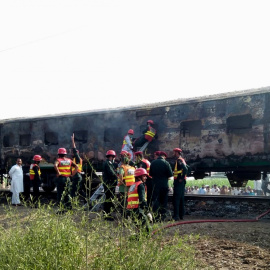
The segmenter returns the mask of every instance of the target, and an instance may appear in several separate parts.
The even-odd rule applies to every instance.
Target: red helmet
[[[124,150],[123,149],[120,153],[120,155],[124,155],[122,156],[128,155],[128,152]]]
[[[65,148],[59,148],[58,150],[58,154],[67,154],[67,152]]]
[[[134,135],[134,133],[133,129],[129,129],[128,132],[128,134]]]
[[[183,151],[179,148],[174,148],[173,151],[180,153]]]
[[[39,155],[35,155],[33,158],[34,161],[41,161],[42,159],[43,158]]]
[[[116,156],[116,154],[114,150],[108,150],[106,154],[106,158],[108,156]]]
[[[134,153],[136,157],[137,156],[139,155],[142,156],[143,154],[143,152],[142,151],[138,151]]]
[[[148,175],[146,170],[143,168],[139,168],[135,170],[135,177],[143,176],[144,175]]]
[[[156,151],[153,153],[157,156],[160,156],[161,151]]]
[[[149,123],[153,125],[154,124],[153,120],[149,120],[148,119],[147,124]]]

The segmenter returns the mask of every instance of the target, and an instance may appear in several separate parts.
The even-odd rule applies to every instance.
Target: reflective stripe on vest
[[[59,171],[61,176],[68,177],[72,176],[71,175],[71,166],[72,162],[71,160],[67,158],[65,159],[60,158],[56,160],[60,163],[58,165],[58,169]]]
[[[78,163],[76,163],[76,158],[74,158],[73,160],[74,164],[75,162],[76,164],[78,167],[78,168],[77,172],[80,173],[82,172],[82,160],[80,157],[80,162]],[[71,167],[72,173],[75,171],[75,167]]]
[[[120,166],[124,169],[123,181],[125,181],[126,186],[130,186],[134,184],[135,182],[135,178],[134,174],[135,172],[135,168],[129,165],[125,164]]]
[[[179,174],[182,174],[183,170],[184,169],[182,169],[178,171],[177,166],[177,161],[180,160],[182,161],[182,163],[186,164],[185,160],[183,158],[179,157],[176,162],[175,164],[174,173],[174,179],[176,180]]]
[[[128,194],[127,203],[127,209],[134,209],[139,207],[139,202],[138,187],[141,183],[142,185],[142,181],[137,181],[139,182],[135,182],[132,186],[130,186]]]
[[[154,128],[150,127],[149,128],[148,130],[145,134],[145,139],[149,141],[153,141],[152,140],[156,133],[156,130]]]
[[[39,166],[36,164],[32,164],[31,163],[29,172],[30,176],[30,180],[34,180],[35,175],[34,168],[36,166],[38,166],[38,173],[40,177],[41,173]]]

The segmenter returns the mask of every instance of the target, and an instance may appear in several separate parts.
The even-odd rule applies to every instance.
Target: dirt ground
[[[180,235],[200,235],[199,240],[192,243],[196,248],[196,257],[202,264],[202,269],[270,269],[270,215],[269,218],[265,218],[257,222],[217,223],[203,223],[185,224],[167,229],[173,234],[177,232]],[[201,220],[200,216],[199,217],[186,218],[185,221],[194,220]]]
[[[256,222],[226,222],[218,223],[212,222],[202,223],[184,224],[168,228],[165,229],[168,236],[172,235],[176,233],[180,236],[189,235],[199,235],[199,240],[192,240],[192,245],[196,246],[196,258],[202,265],[201,269],[270,269],[270,213],[258,221]],[[0,208],[0,224],[5,227],[8,223],[8,219],[5,214],[6,204],[1,203]],[[35,209],[23,206],[15,207],[21,215],[22,219],[29,215],[29,211],[35,211]],[[215,220],[217,219],[191,215],[185,217],[184,222],[209,219]],[[160,225],[166,225],[173,224],[172,220]],[[256,214],[254,218],[258,215]]]

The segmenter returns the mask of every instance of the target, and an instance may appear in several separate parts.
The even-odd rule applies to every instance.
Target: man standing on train
[[[58,158],[55,162],[54,167],[56,171],[57,175],[56,183],[57,187],[57,199],[59,206],[60,206],[60,210],[58,213],[60,214],[66,211],[66,209],[72,209],[71,204],[69,196],[70,190],[70,177],[74,176],[77,172],[78,170],[78,166],[70,159],[66,157],[67,153],[66,149],[64,148],[59,148],[58,151]],[[75,170],[71,173],[72,167],[75,167]],[[65,209],[61,210],[63,207]]]
[[[174,171],[174,178],[173,197],[173,201],[174,211],[173,218],[175,221],[182,220],[184,216],[185,212],[184,205],[184,199],[186,180],[188,169],[185,161],[181,154],[182,154],[182,150],[179,148],[174,148],[173,150],[175,159],[176,159]]]
[[[147,122],[147,126],[145,130],[142,131],[143,135],[136,139],[133,144],[135,148],[143,146],[146,142],[148,142],[150,143],[153,139],[157,137],[157,134],[156,129],[153,128],[154,122],[153,120],[148,120]]]
[[[133,160],[133,153],[132,136],[134,135],[134,131],[131,129],[129,129],[127,134],[125,136],[123,140],[122,148],[121,151],[127,151],[131,156],[131,160]]]

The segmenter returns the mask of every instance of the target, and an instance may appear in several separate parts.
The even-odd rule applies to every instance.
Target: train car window
[[[107,128],[106,130],[105,128],[104,135],[104,140],[105,144],[107,142],[114,142],[117,140],[115,139],[119,137],[119,134],[122,134],[121,130],[118,128]],[[124,138],[124,135],[123,136]]]
[[[22,146],[30,146],[31,140],[31,134],[22,134],[24,135],[20,135],[19,141],[19,145]]]
[[[251,129],[252,129],[252,116],[249,114],[245,114],[247,115],[242,115],[232,116],[228,117],[226,122],[227,126],[227,133],[241,134],[246,132]]]
[[[74,131],[75,141],[75,142],[86,143],[87,143],[88,133],[88,131],[86,130],[77,130],[79,131]]]
[[[44,141],[45,145],[58,145],[58,134],[55,132],[47,132],[45,133],[45,137]]]
[[[6,135],[3,137],[3,146],[6,147],[10,147],[14,146],[15,142],[14,134],[11,133]]]
[[[185,121],[181,122],[180,127],[180,133],[181,137],[199,137],[201,136],[201,132],[202,128],[201,120],[195,120],[193,121]]]

